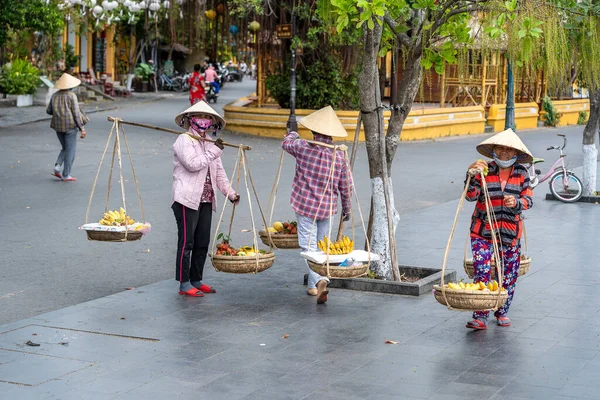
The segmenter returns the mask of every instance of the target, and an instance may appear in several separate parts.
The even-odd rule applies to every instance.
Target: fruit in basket
[[[326,235],[323,240],[318,240],[318,248],[322,251],[328,254],[335,255],[341,255],[351,253],[354,249],[354,243],[348,236],[344,236],[339,240],[335,242],[331,242],[329,238]]]
[[[215,254],[217,255],[230,256],[236,256],[237,254],[237,250],[233,247],[230,244],[231,238],[227,235],[220,233],[217,238],[217,240],[222,239],[221,243],[217,244],[216,246],[217,250]]]
[[[458,290],[486,291],[491,292],[498,292],[499,285],[497,281],[493,280],[486,284],[482,282],[472,283],[467,283],[461,282],[455,283],[451,282],[447,285],[449,289]],[[502,293],[506,292],[506,288],[502,288],[501,291]]]
[[[132,218],[126,214],[125,210],[122,207],[118,210],[110,210],[104,213],[102,218],[98,221],[101,225],[112,226],[118,226],[131,225],[137,222]]]
[[[276,221],[278,222],[273,223],[273,227],[268,228],[269,232],[273,233],[282,234],[297,234],[297,222],[295,221],[282,222]]]

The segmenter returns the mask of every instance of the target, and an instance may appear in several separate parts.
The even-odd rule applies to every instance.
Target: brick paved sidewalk
[[[297,250],[278,251],[275,266],[259,275],[216,274],[208,264],[206,278],[219,292],[197,299],[178,296],[174,279],[165,281],[1,326],[0,334],[0,398],[12,399],[166,399],[184,396],[203,399],[441,399],[597,399],[597,383],[600,376],[600,310],[597,231],[600,220],[600,208],[592,204],[565,204],[538,199],[533,209],[528,212],[529,255],[533,258],[530,273],[519,279],[511,312],[512,326],[505,329],[492,324],[487,331],[469,331],[464,326],[470,314],[450,311],[427,295],[418,298],[339,290],[332,290],[328,304],[318,307],[302,285],[303,266]],[[398,228],[400,263],[439,268],[457,203],[453,201],[406,215]],[[449,263],[463,278],[462,255],[471,209],[468,205],[462,213]],[[25,344],[29,340],[41,345],[33,348]],[[398,341],[398,345],[384,344],[385,340]],[[146,268],[162,267],[149,263]]]

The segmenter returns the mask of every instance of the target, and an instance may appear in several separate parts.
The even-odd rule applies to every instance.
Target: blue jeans
[[[78,129],[74,128],[64,133],[60,132],[56,132],[62,148],[55,164],[55,169],[57,169],[64,164],[62,175],[64,177],[70,176],[71,168],[75,158]]]
[[[210,81],[210,85],[212,85],[214,87],[216,95],[217,94],[218,94],[220,90],[220,85],[215,81],[211,82]]]
[[[303,251],[318,251],[317,241],[323,239],[328,232],[329,226],[329,219],[317,220],[313,226],[314,219],[296,213],[297,221],[298,242]],[[308,288],[316,288],[316,284],[321,280],[324,279],[329,282],[328,278],[322,276],[311,270],[307,262],[308,274]],[[311,235],[311,226],[313,230],[309,245],[309,238]]]

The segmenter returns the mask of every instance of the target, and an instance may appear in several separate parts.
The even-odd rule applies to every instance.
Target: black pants
[[[202,281],[204,265],[206,258],[210,241],[212,213],[212,203],[200,203],[199,209],[195,210],[188,208],[177,202],[173,202],[172,208],[176,219],[178,231],[178,241],[176,267],[176,279],[181,282],[194,281]]]

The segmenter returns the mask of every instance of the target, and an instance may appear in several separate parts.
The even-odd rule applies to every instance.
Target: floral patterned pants
[[[500,256],[503,260],[504,267],[503,286],[508,292],[508,298],[506,303],[493,314],[497,317],[501,317],[507,314],[512,301],[518,276],[518,272],[520,265],[521,248],[520,244],[513,246],[508,246],[503,244],[500,249]],[[487,284],[491,279],[491,261],[493,254],[492,243],[487,240],[479,238],[471,238],[473,256],[474,276],[474,282],[483,282]],[[487,318],[489,313],[488,311],[475,311],[472,318]]]

